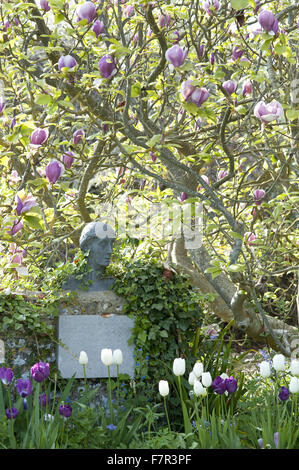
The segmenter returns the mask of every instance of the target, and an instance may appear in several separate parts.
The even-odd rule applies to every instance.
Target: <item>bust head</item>
[[[99,271],[103,272],[104,268],[109,265],[112,252],[113,243],[115,239],[115,233],[111,226],[101,222],[91,222],[86,225],[83,230],[79,241],[81,250],[84,252],[89,251],[88,261],[93,270],[98,272]]]

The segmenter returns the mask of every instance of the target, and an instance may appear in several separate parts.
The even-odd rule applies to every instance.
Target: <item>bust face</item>
[[[105,267],[109,265],[112,252],[113,245],[114,239],[106,237],[102,238],[92,238],[88,243],[88,248],[86,248],[90,250],[89,257],[89,261],[93,268],[96,269],[101,267]]]

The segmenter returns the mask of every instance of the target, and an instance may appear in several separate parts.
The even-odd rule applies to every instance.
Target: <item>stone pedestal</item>
[[[99,378],[108,377],[108,368],[101,363],[101,350],[105,348],[114,350],[121,349],[123,356],[123,364],[119,366],[119,372],[133,377],[135,364],[134,357],[134,345],[128,344],[134,325],[134,320],[122,314],[124,300],[111,291],[86,292],[82,291],[76,291],[61,301],[59,306],[58,335],[59,342],[57,358],[58,368],[63,378],[71,378],[74,373],[76,378],[84,378],[83,366],[78,363],[79,354],[82,350],[86,352],[89,360],[86,369],[86,378]],[[110,366],[111,378],[116,376],[116,366]]]

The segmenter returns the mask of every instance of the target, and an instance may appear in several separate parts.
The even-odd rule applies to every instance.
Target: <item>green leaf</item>
[[[244,271],[245,268],[244,265],[238,264],[233,264],[229,266],[228,265],[227,270],[230,272],[240,272]]]
[[[37,96],[36,101],[35,99],[36,104],[41,105],[45,105],[50,103],[51,101],[52,103],[52,97],[50,95],[46,94],[41,94]]]
[[[41,220],[37,217],[35,216],[27,215],[25,216],[24,217],[25,221],[27,222],[30,227],[35,229],[42,230],[43,230],[43,228],[41,224]]]
[[[156,143],[160,142],[162,138],[162,134],[156,134],[158,135],[154,135],[151,139],[147,141],[147,145],[150,147],[154,147]]]
[[[243,9],[247,7],[249,3],[249,0],[231,0],[231,7],[235,9],[235,10],[239,10]]]

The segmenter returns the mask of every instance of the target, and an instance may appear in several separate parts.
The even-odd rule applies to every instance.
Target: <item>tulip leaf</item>
[[[231,7],[235,9],[235,10],[239,10],[243,9],[247,7],[249,3],[249,0],[231,0]]]

